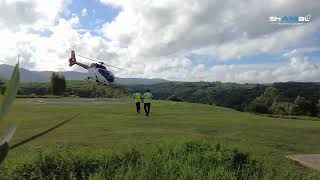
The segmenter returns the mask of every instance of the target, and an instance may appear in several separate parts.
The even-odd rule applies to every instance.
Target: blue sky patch
[[[100,3],[99,1],[93,0],[73,0],[72,4],[70,4],[68,8],[71,13],[66,18],[68,19],[72,17],[72,14],[76,14],[79,17],[80,21],[80,28],[82,28],[92,30],[100,28],[104,23],[111,22],[116,18],[120,11],[120,9]],[[81,11],[84,9],[88,10],[87,11],[87,15],[83,17]]]

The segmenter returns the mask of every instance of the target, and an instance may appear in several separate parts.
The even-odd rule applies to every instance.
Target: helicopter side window
[[[109,82],[113,82],[114,80],[114,75],[109,71],[105,69],[100,69],[98,70],[100,74],[106,78]]]

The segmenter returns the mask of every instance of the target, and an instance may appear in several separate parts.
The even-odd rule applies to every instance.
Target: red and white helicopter
[[[78,54],[77,55],[73,49],[71,52],[71,56],[69,60],[69,65],[70,67],[76,64],[77,65],[83,68],[87,69],[90,75],[86,80],[88,81],[97,83],[99,85],[109,85],[113,83],[115,79],[115,77],[113,73],[107,69],[104,65],[105,64],[104,62],[100,62],[97,60],[90,58]],[[78,56],[95,62],[97,63],[93,63],[89,66],[79,62],[77,62],[76,56]],[[125,69],[110,65],[106,64],[106,66],[108,66],[119,69],[125,70]]]

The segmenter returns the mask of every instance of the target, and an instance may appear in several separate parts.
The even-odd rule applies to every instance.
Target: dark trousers
[[[150,111],[151,103],[144,103],[144,109],[147,116],[148,116]]]
[[[137,113],[140,113],[140,102],[137,102],[136,105],[136,109]]]

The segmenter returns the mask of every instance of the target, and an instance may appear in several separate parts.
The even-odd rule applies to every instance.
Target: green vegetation
[[[151,85],[113,86],[96,86],[85,81],[68,81],[64,96],[99,98],[97,97],[108,98],[125,97],[134,92],[138,89],[143,92],[147,89],[151,89],[155,99],[166,100],[191,102],[207,104],[231,108],[242,111],[250,111],[258,113],[262,113],[275,114],[285,116],[300,115],[311,116],[317,116],[320,111],[319,99],[320,99],[320,83],[298,83],[294,82],[280,83],[274,83],[269,85],[257,84],[239,84],[235,83],[207,82],[171,82]],[[49,94],[49,83],[23,83],[17,93],[22,97],[43,97]],[[275,92],[266,92],[270,90]]]
[[[79,115],[77,115],[72,118],[63,121],[47,130],[32,136],[19,142],[19,143],[12,145],[9,146],[9,142],[14,134],[16,130],[16,125],[13,125],[9,131],[2,137],[1,136],[0,147],[0,163],[5,159],[9,151],[20,146],[25,144],[48,133],[61,126],[77,117]],[[19,64],[17,64],[14,70],[11,78],[7,83],[4,94],[0,97],[0,120],[2,120],[8,112],[13,102],[18,90],[18,87],[20,79]],[[12,120],[10,122],[6,124],[13,124]]]
[[[297,115],[316,116],[319,114],[320,84],[316,83],[288,82],[284,83],[262,84],[238,84],[234,83],[208,82],[184,82],[186,83],[178,82],[166,83],[143,86],[129,86],[130,92],[133,92],[137,89],[144,91],[147,89],[151,89],[155,98],[165,100],[182,101],[207,104],[221,106],[231,108],[242,111],[251,111],[259,113],[265,113],[283,115]]]
[[[4,118],[4,117],[8,112],[11,105],[12,104],[17,92],[20,77],[19,72],[19,65],[17,64],[12,75],[11,79],[8,83],[6,87],[6,90],[3,96],[0,97],[0,120]]]
[[[64,92],[63,91],[64,96],[78,97],[89,98],[101,97],[102,98],[115,98],[127,96],[128,93],[123,88],[116,86],[96,86],[95,84],[87,82],[88,81],[67,81],[66,84],[66,88]],[[19,87],[18,95],[20,95],[17,97],[47,97],[50,93],[51,95],[51,84],[49,83],[21,83]]]
[[[1,86],[0,84],[0,95],[4,95],[6,90],[6,85],[5,87],[4,82]]]
[[[261,113],[271,113],[276,111],[277,109],[274,108],[280,107],[282,107],[277,104],[274,103],[277,103],[282,98],[279,91],[276,88],[272,87],[268,87],[262,95],[254,99],[249,106],[249,110],[254,112]]]
[[[20,78],[19,68],[19,64],[18,63],[15,67],[15,68],[11,77],[10,81],[8,81],[5,92],[0,97],[0,121],[3,119],[8,112],[12,104],[17,92],[19,80]],[[14,124],[11,129],[3,136],[1,137],[0,150],[0,163],[5,159],[9,151],[9,144],[8,144],[12,137],[15,132],[16,128]]]
[[[301,96],[297,96],[293,102],[289,99],[281,94],[279,90],[273,87],[268,87],[262,95],[254,99],[250,104],[248,110],[251,111],[259,113],[267,113],[271,114],[288,115],[297,115],[316,116],[318,113],[317,104],[313,103],[305,98]]]
[[[63,94],[66,89],[66,81],[64,76],[56,73],[52,73],[51,80],[51,88],[53,95],[61,95],[59,96],[63,95]]]
[[[5,83],[1,78],[0,76],[0,95],[4,95],[6,88]]]
[[[147,89],[150,89],[156,99],[166,100],[173,97],[186,102],[190,102],[208,104],[232,108],[238,110],[244,111],[250,102],[255,98],[261,95],[264,91],[266,87],[264,85],[254,84],[242,84],[232,83],[210,82],[171,82],[167,83],[157,84],[152,85],[138,86],[140,85],[127,87],[132,93],[137,89],[143,92]]]
[[[247,176],[258,179],[262,177],[269,179],[298,179],[312,177],[316,179],[320,174],[303,168],[287,160],[284,155],[302,153],[319,153],[320,146],[318,142],[320,125],[319,121],[273,118],[240,112],[230,109],[208,105],[167,101],[155,101],[152,106],[151,117],[146,117],[135,113],[134,104],[110,105],[43,105],[31,104],[29,99],[17,99],[12,110],[6,118],[19,122],[19,130],[12,141],[12,145],[34,134],[42,131],[64,119],[71,117],[78,112],[84,112],[78,118],[59,128],[29,143],[10,151],[9,156],[1,170],[3,174],[9,177],[14,174],[18,175],[26,172],[25,176],[45,174],[49,168],[60,170],[51,172],[51,176],[70,175],[74,176],[78,173],[102,179],[106,175],[111,178],[140,177],[160,177],[157,179],[182,178],[188,175],[191,179],[197,176],[202,178],[220,175],[222,179],[239,178]],[[241,168],[236,170],[231,165],[236,156],[240,156]],[[221,151],[215,148],[221,143]],[[193,141],[186,141],[180,139],[196,139]],[[23,121],[17,121],[23,116]],[[173,141],[168,146],[167,141]],[[47,153],[39,153],[44,151],[50,151]],[[187,148],[189,143],[192,148]],[[195,152],[198,148],[202,151]]]
[[[27,160],[15,162],[15,165],[10,167],[9,171],[3,172],[4,179],[102,179],[200,179],[258,179],[317,179],[317,173],[296,172],[292,169],[288,169],[283,171],[277,171],[277,169],[266,167],[263,161],[259,160],[248,153],[238,151],[209,141],[199,140],[178,140],[152,148],[146,149],[142,148],[132,147],[122,152],[112,152],[101,149],[89,150],[69,150],[65,151],[61,150],[48,152],[41,152],[36,156],[32,156]]]

